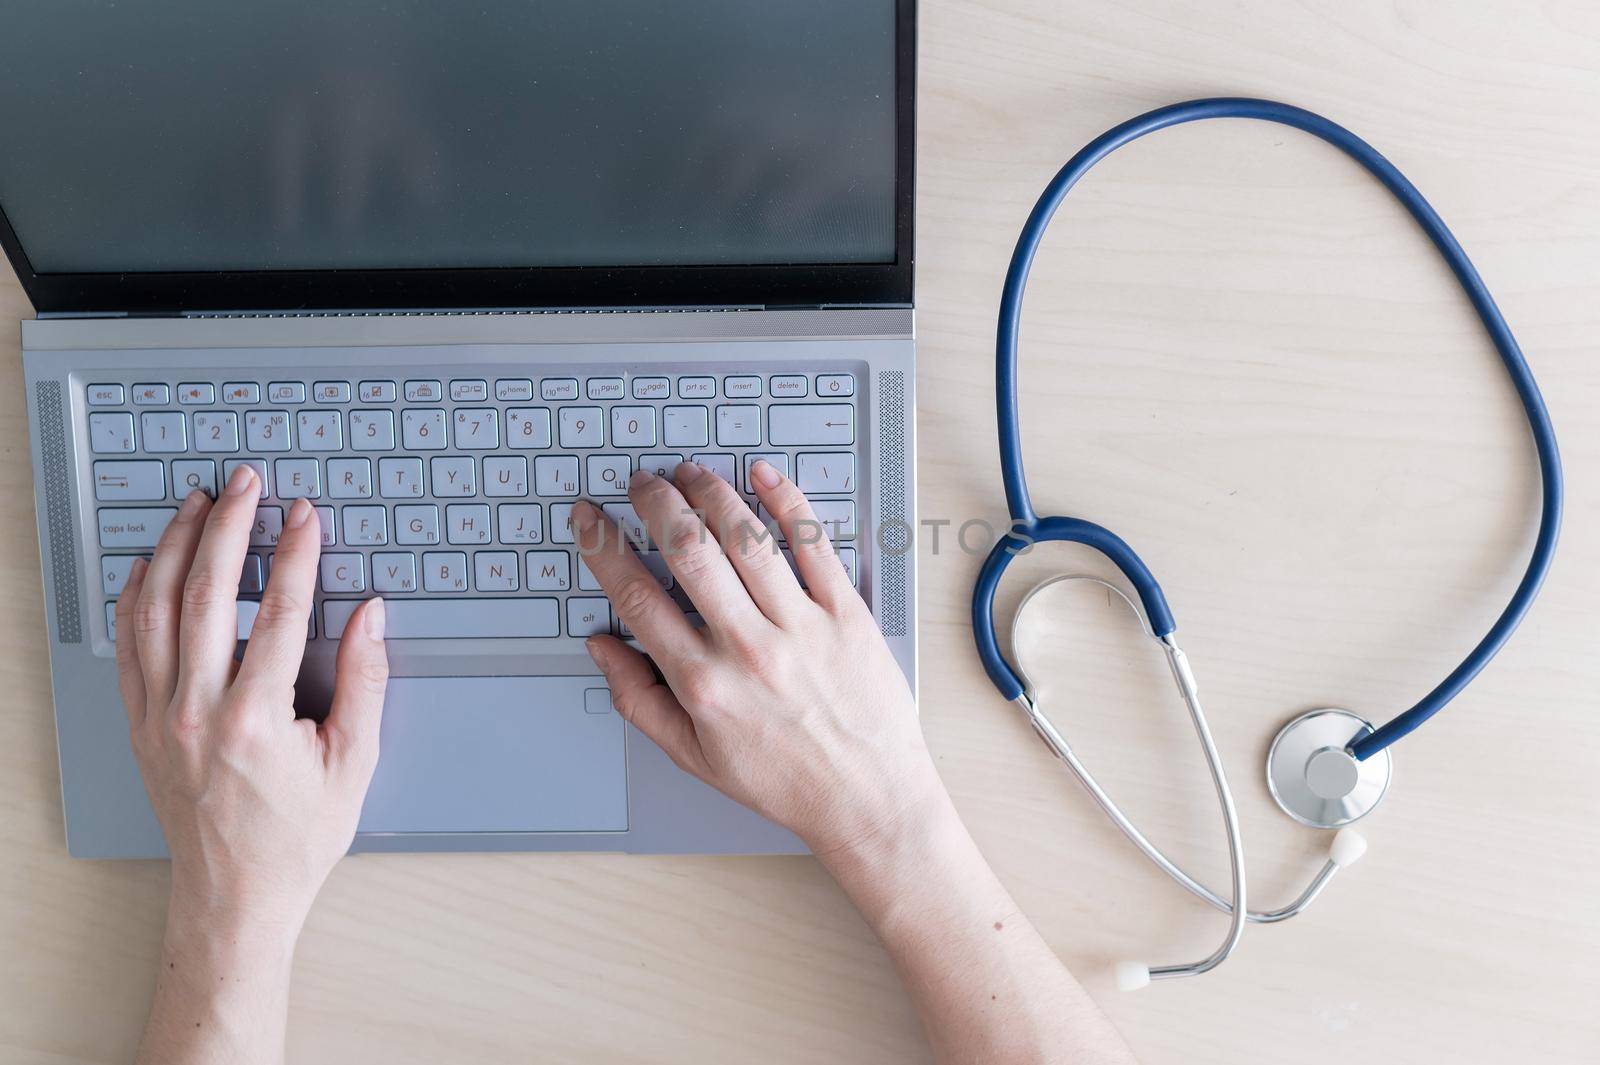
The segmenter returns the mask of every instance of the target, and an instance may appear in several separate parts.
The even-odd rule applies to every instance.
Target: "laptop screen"
[[[165,1],[154,5],[101,0],[29,0],[9,7],[0,41],[0,206],[32,273],[50,275],[301,271],[429,271],[895,264],[902,261],[897,113],[897,6],[893,0],[392,0]]]

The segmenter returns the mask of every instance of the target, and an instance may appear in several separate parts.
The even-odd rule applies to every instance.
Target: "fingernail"
[[[641,468],[632,474],[630,481],[630,487],[637,487],[646,484],[655,479],[655,475],[645,469]]]
[[[143,556],[135,559],[130,568],[129,574],[125,583],[130,584],[142,578],[148,566],[148,562]]]
[[[180,508],[180,514],[185,517],[190,517],[196,514],[209,498],[203,490],[195,489],[186,496]]]
[[[365,612],[365,627],[367,634],[371,639],[381,641],[384,637],[386,622],[386,609],[384,601],[380,596],[370,600]]]
[[[703,471],[700,466],[692,462],[683,462],[676,467],[675,478],[679,483],[686,484],[691,483],[698,478]]]
[[[585,500],[578,500],[573,506],[571,514],[573,524],[579,532],[586,534],[594,528],[599,519],[599,512],[594,505]]]
[[[591,639],[584,644],[591,658],[602,672],[605,672],[607,668],[607,657],[602,645]]]
[[[290,508],[286,521],[288,526],[292,528],[298,528],[306,523],[313,513],[313,506],[306,498],[300,497]]]
[[[751,472],[761,486],[769,489],[777,486],[781,480],[781,476],[774,466],[764,460],[759,460],[752,465]]]
[[[229,477],[225,488],[226,494],[235,496],[243,494],[249,487],[255,475],[253,469],[248,465],[240,464]]]

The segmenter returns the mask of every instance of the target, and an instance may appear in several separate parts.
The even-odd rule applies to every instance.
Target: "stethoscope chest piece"
[[[1276,804],[1291,818],[1310,827],[1329,829],[1347,825],[1369,814],[1384,797],[1392,778],[1392,758],[1387,748],[1359,761],[1347,750],[1351,744],[1374,731],[1371,724],[1349,711],[1329,708],[1310,711],[1286,723],[1273,741],[1267,758],[1267,784]]]

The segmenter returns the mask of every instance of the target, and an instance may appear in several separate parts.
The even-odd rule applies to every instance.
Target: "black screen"
[[[0,34],[0,203],[37,273],[327,269],[889,263],[895,260],[895,4],[888,0],[215,0],[29,0],[8,4]]]

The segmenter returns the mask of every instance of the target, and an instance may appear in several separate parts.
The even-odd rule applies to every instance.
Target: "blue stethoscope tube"
[[[1563,490],[1559,450],[1543,399],[1517,341],[1473,264],[1433,207],[1388,160],[1352,132],[1307,110],[1271,101],[1246,98],[1212,98],[1180,103],[1148,112],[1105,132],[1078,152],[1056,175],[1037,202],[1017,242],[1004,285],[998,321],[996,360],[997,413],[1003,478],[1012,527],[986,558],[974,591],[972,618],[977,649],[990,679],[1009,701],[1022,696],[1025,686],[996,643],[993,607],[999,581],[1011,559],[1035,542],[1066,541],[1084,544],[1103,553],[1131,582],[1156,638],[1170,636],[1177,626],[1161,589],[1148,567],[1127,543],[1101,526],[1077,518],[1037,516],[1023,472],[1017,397],[1018,343],[1022,300],[1034,255],[1060,202],[1085,173],[1111,152],[1147,134],[1187,122],[1219,118],[1241,118],[1275,122],[1307,132],[1342,150],[1381,182],[1411,214],[1452,269],[1498,351],[1526,412],[1539,461],[1542,487],[1541,521],[1529,564],[1512,597],[1489,631],[1450,674],[1411,708],[1349,746],[1350,753],[1363,761],[1413,731],[1455,697],[1487,664],[1513,632],[1535,598],[1551,563],[1561,522]]]

